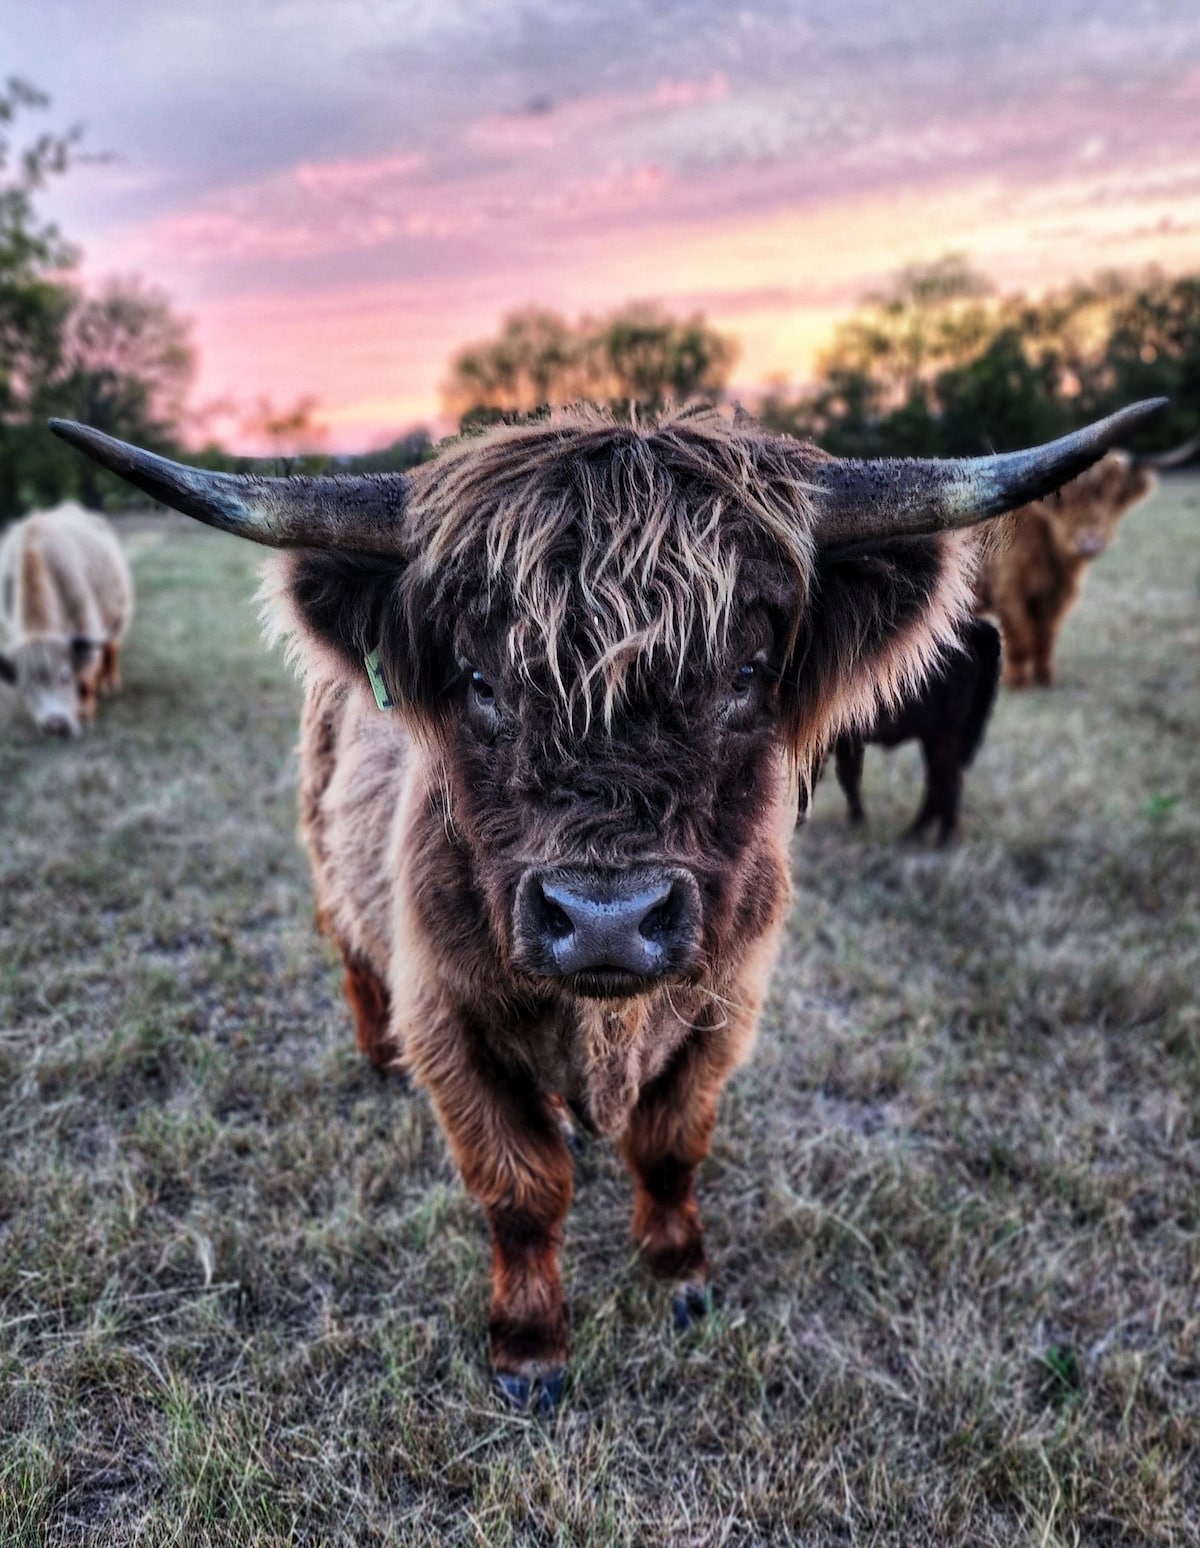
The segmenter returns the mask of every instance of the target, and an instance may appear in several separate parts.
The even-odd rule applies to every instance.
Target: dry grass
[[[868,833],[850,833],[831,781],[794,846],[798,904],[755,1063],[732,1085],[702,1189],[723,1301],[705,1329],[682,1343],[624,1243],[629,1190],[609,1148],[583,1155],[564,1266],[575,1322],[574,1390],[548,1428],[500,1411],[485,1377],[486,1239],[422,1101],[377,1080],[356,1054],[331,957],[312,931],[308,883],[293,835],[296,687],[256,639],[251,552],[201,530],[132,537],[140,599],[124,694],[79,745],[44,745],[0,705],[0,1541],[22,1544],[970,1544],[1193,1544],[1200,1540],[1200,575],[1200,481],[1181,481],[1125,525],[1065,631],[1060,689],[1004,699],[968,789],[965,843],[951,856],[908,851],[893,840],[917,802],[916,754],[868,755]]]

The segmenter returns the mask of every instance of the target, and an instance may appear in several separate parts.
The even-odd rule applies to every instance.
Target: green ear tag
[[[381,711],[389,711],[395,708],[394,701],[390,698],[381,666],[377,647],[363,658],[378,707]]]

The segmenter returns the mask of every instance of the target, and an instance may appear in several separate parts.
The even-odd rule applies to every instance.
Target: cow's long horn
[[[1168,400],[1162,397],[1133,404],[1079,431],[1031,450],[967,459],[833,459],[819,464],[807,477],[817,487],[815,536],[822,545],[858,544],[892,536],[938,532],[968,526],[1013,509],[1059,488],[1163,410]]]
[[[406,505],[407,481],[402,474],[269,478],[256,475],[219,473],[190,468],[71,421],[53,419],[48,423],[56,435],[155,499],[213,526],[267,546],[352,549],[386,553],[395,551]]]
[[[1200,456],[1200,430],[1186,442],[1170,451],[1161,453],[1136,453],[1131,455],[1131,466],[1139,468],[1146,468],[1156,471],[1166,471],[1184,466]]]

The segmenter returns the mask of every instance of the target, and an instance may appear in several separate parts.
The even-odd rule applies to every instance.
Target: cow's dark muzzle
[[[568,867],[530,868],[518,884],[514,913],[514,936],[518,962],[523,970],[562,981],[575,992],[595,999],[636,995],[663,979],[683,975],[697,963],[700,937],[700,899],[695,879],[680,867],[645,865],[612,870]]]

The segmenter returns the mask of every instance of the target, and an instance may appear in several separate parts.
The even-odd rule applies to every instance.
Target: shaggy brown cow
[[[428,1090],[468,1188],[486,1209],[493,1240],[492,1365],[510,1400],[550,1408],[560,1393],[569,1337],[557,1257],[572,1190],[572,1162],[560,1122],[564,1103],[589,1127],[614,1135],[634,1180],[633,1232],[651,1269],[674,1287],[678,1323],[704,1310],[708,1264],[692,1182],[710,1143],[721,1087],[749,1050],[789,898],[788,840],[796,807],[796,772],[846,724],[865,720],[920,678],[970,602],[967,525],[1038,495],[1079,471],[1147,412],[1141,408],[1039,451],[959,463],[852,463],[710,413],[682,413],[642,427],[583,412],[457,442],[407,476],[264,480],[191,471],[77,426],[55,425],[60,434],[154,496],[213,524],[285,550],[268,589],[308,681],[302,736],[303,818],[323,921],[341,948],[362,1043],[384,1047]]]
[[[1001,627],[1004,650],[1003,682],[1007,687],[1048,686],[1053,680],[1053,652],[1060,628],[1080,594],[1088,565],[1106,549],[1120,519],[1154,492],[1157,470],[1184,464],[1200,451],[1200,436],[1174,452],[1159,456],[1136,456],[1124,451],[1113,451],[1055,493],[1021,507],[1010,516],[1007,538],[984,552],[976,577],[976,611],[995,615]]]
[[[15,686],[39,730],[48,734],[78,735],[81,721],[93,719],[98,692],[119,687],[118,661],[121,644],[133,614],[133,586],[128,565],[112,527],[103,517],[85,510],[75,502],[65,502],[52,509],[32,514],[11,527],[0,545],[0,620],[9,638],[9,654],[0,653],[0,680]]]

